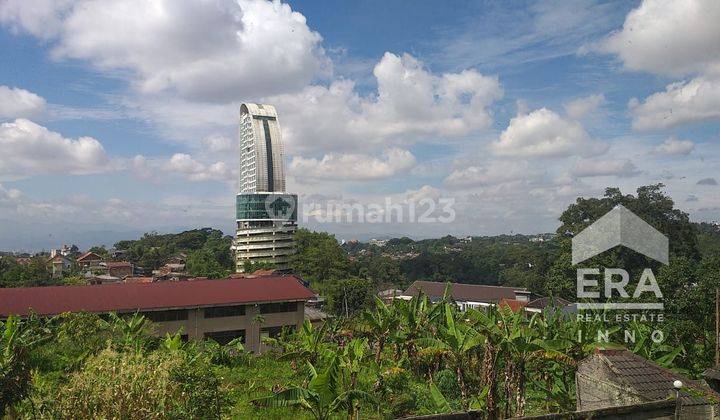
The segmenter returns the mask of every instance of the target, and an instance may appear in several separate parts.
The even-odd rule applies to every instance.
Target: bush
[[[86,361],[81,370],[70,375],[67,381],[57,389],[49,386],[40,391],[42,401],[35,405],[44,411],[40,417],[65,418],[111,418],[136,419],[159,418],[163,419],[188,418],[219,418],[226,398],[219,385],[219,380],[212,372],[210,363],[203,357],[190,358],[185,352],[156,351],[147,355],[139,352],[119,353],[110,349],[106,349]]]

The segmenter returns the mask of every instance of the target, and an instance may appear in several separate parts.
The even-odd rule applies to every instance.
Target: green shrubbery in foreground
[[[599,345],[607,347],[610,343],[596,343],[597,330],[608,328],[598,323],[580,323],[558,313],[537,314],[530,317],[505,309],[459,312],[454,304],[443,301],[431,305],[425,297],[388,305],[377,301],[374,308],[352,318],[333,321],[318,328],[306,323],[300,331],[269,342],[275,349],[259,357],[248,355],[238,341],[222,347],[213,342],[183,343],[178,335],[160,339],[150,336],[151,324],[141,317],[111,317],[106,320],[91,314],[68,314],[47,320],[31,319],[21,322],[13,317],[1,325],[0,408],[8,415],[29,418],[110,418],[135,419],[158,418],[384,418],[470,409],[482,409],[491,417],[572,410],[574,406],[574,371],[577,362]],[[632,350],[671,367],[676,356],[684,351],[638,339]],[[650,333],[640,325],[626,326],[638,329],[639,338]]]

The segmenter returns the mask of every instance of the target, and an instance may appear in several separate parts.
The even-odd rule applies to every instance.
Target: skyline
[[[343,239],[394,236],[428,237],[551,232],[558,226],[557,216],[579,196],[599,196],[608,185],[632,194],[637,186],[663,182],[678,205],[696,221],[720,220],[720,26],[720,3],[709,0],[621,2],[452,2],[439,10],[430,3],[409,2],[340,4],[320,2],[209,1],[144,3],[91,0],[52,3],[9,0],[0,5],[0,42],[5,53],[0,78],[0,249],[48,249],[64,243],[92,244],[132,238],[146,231],[168,232],[210,226],[234,232],[234,194],[238,190],[237,123],[241,102],[274,104],[282,121],[288,191],[299,194],[301,203],[384,203],[386,196],[401,204],[425,199],[454,198],[457,217],[452,224],[368,224],[300,223],[304,227],[328,231]]]

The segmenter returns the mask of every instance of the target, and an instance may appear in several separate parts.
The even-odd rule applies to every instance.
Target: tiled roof
[[[311,321],[311,322],[316,321],[323,321],[331,317],[330,315],[319,309],[309,306],[305,306],[305,318]]]
[[[40,315],[52,315],[68,312],[107,312],[111,311],[126,312],[141,310],[221,305],[245,303],[299,301],[311,299],[314,295],[310,290],[303,286],[295,276],[270,276],[254,279],[238,279],[154,282],[146,284],[140,283],[120,283],[80,286],[62,286],[19,288],[0,288],[0,317],[6,317],[13,314],[24,316],[32,310]]]
[[[85,259],[100,260],[103,258],[92,252],[87,252],[76,259],[79,262],[85,260]]]
[[[444,294],[445,289],[448,284],[450,285],[450,293],[453,299],[457,301],[469,301],[491,303],[498,303],[502,298],[511,299],[515,299],[516,296],[515,291],[529,292],[524,288],[518,288],[498,286],[478,285],[451,283],[420,281],[415,281],[403,294],[410,296],[417,296],[421,291],[430,298],[441,298]]]
[[[132,267],[132,263],[125,261],[107,261],[109,262],[105,262],[106,268],[111,268]]]
[[[684,387],[692,388],[714,398],[720,398],[718,394],[699,382],[688,379],[681,375],[654,363],[627,350],[616,350],[598,349],[593,357],[599,357],[609,368],[615,376],[623,385],[632,389],[636,393],[650,401],[665,399],[675,394],[673,384],[676,379],[683,382]],[[703,403],[704,399],[691,396],[683,392],[682,397],[685,403]]]

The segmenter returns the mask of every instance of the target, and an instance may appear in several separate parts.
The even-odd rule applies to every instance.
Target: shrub
[[[58,418],[120,418],[124,419],[171,418],[219,418],[226,398],[219,385],[219,380],[212,372],[210,363],[203,357],[190,358],[183,352],[156,351],[147,355],[139,352],[120,353],[107,349],[86,361],[81,370],[70,375],[66,383],[54,390],[45,390],[42,400],[51,399],[37,404],[46,411],[43,416]]]

